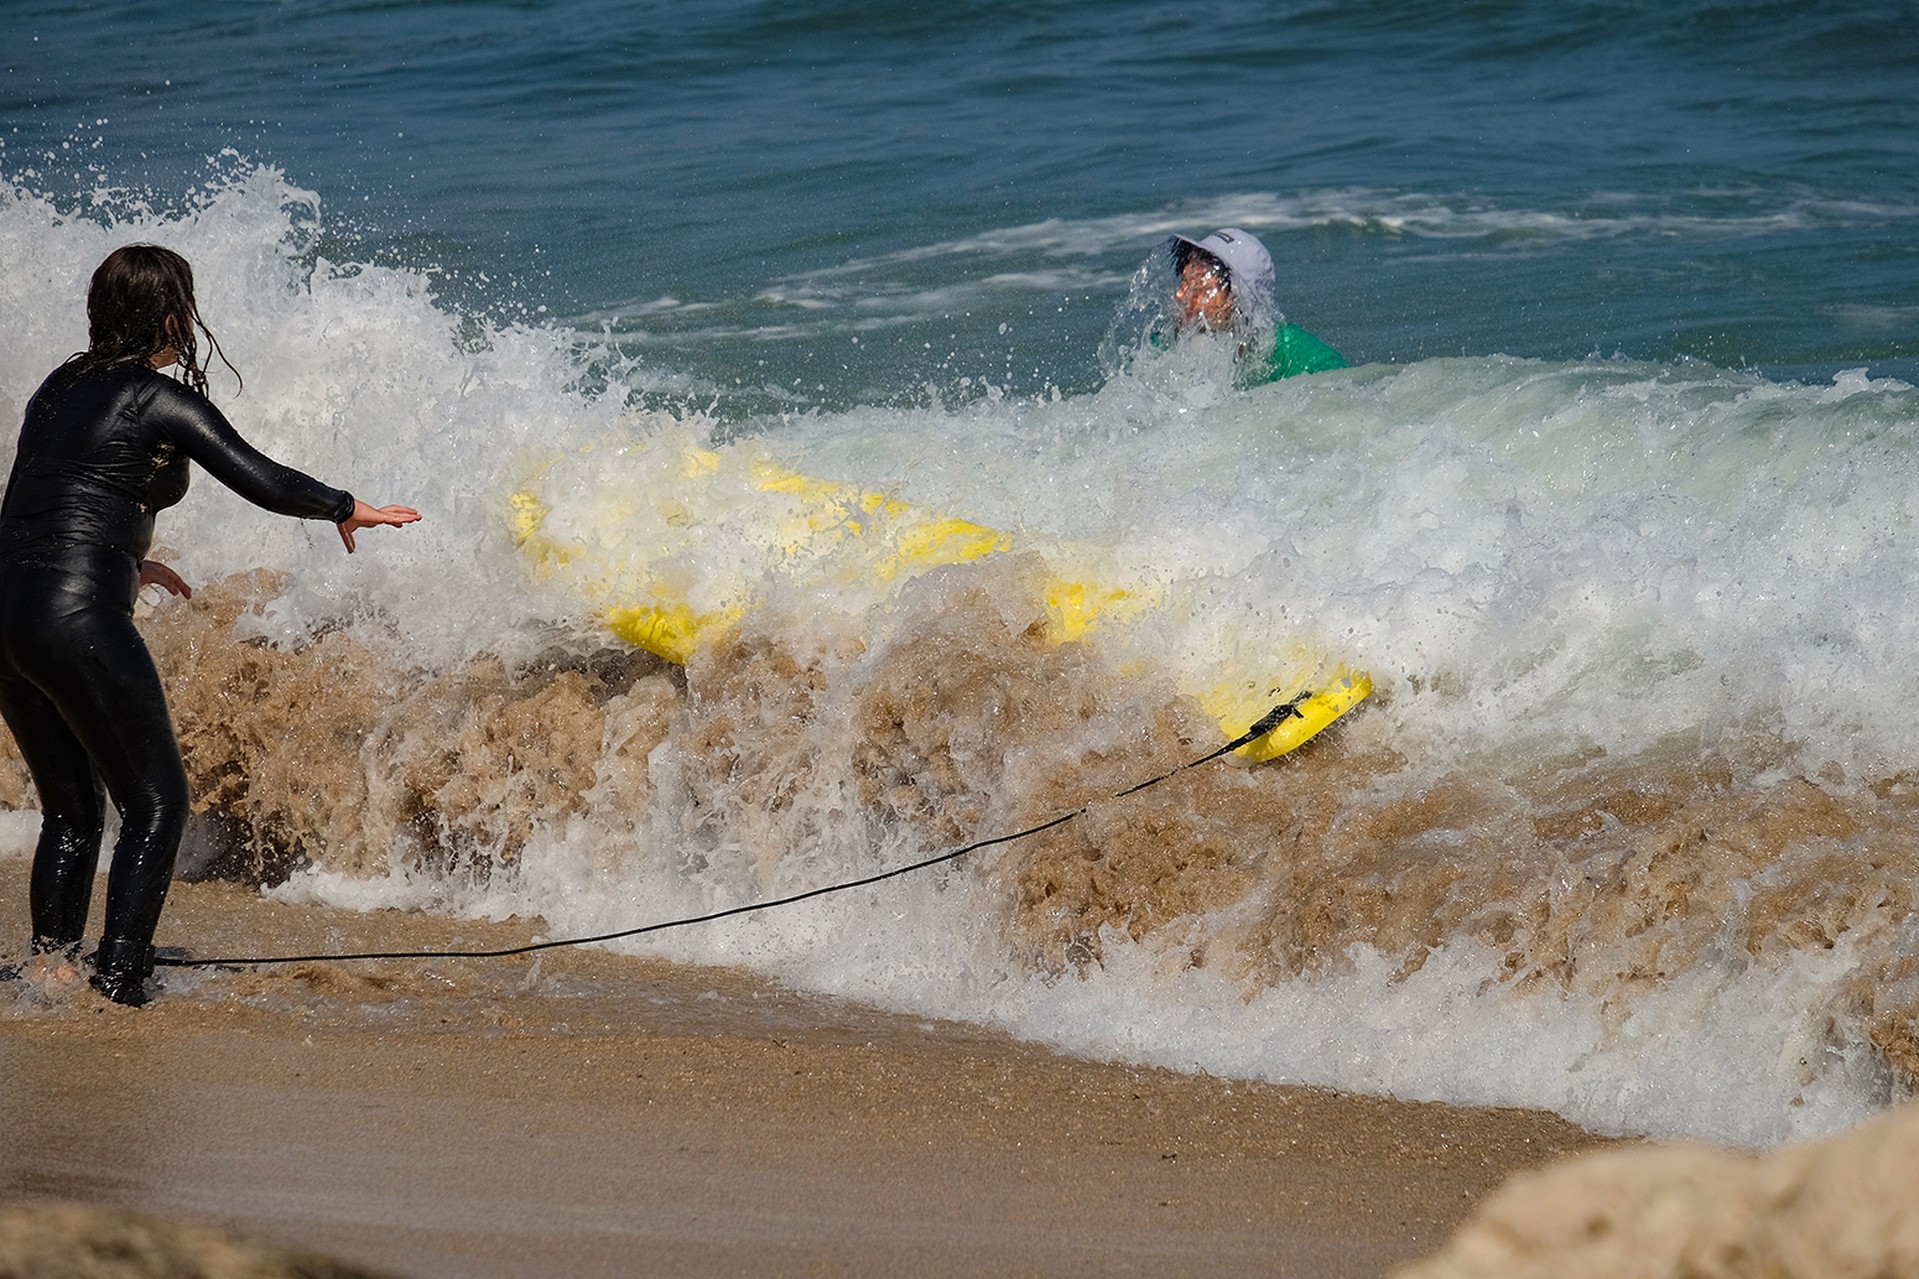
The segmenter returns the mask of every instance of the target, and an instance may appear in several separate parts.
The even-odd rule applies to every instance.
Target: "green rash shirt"
[[[1265,357],[1263,369],[1244,355],[1246,376],[1240,383],[1243,387],[1263,385],[1288,377],[1351,367],[1343,356],[1324,341],[1300,326],[1288,323],[1279,328]],[[1158,330],[1149,335],[1148,342],[1156,349],[1165,349],[1171,345],[1170,339]]]
[[[1347,368],[1349,364],[1334,348],[1300,326],[1288,323],[1281,326],[1275,335],[1273,347],[1267,359],[1268,370],[1265,376],[1254,376],[1251,384],[1260,385],[1297,375]]]

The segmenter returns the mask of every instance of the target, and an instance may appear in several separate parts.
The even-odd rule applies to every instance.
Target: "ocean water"
[[[343,557],[331,532],[251,513],[204,478],[159,534],[199,598],[147,608],[195,787],[210,811],[195,844],[292,898],[540,918],[551,936],[635,926],[859,876],[1091,806],[1072,824],[889,884],[630,944],[893,1007],[987,1023],[1082,1054],[1409,1097],[1549,1107],[1595,1129],[1765,1144],[1840,1128],[1909,1093],[1919,1073],[1919,727],[1919,527],[1919,8],[1746,4],[975,5],[924,17],[868,4],[292,3],[17,5],[0,63],[0,414],[15,418],[47,369],[83,343],[86,275],[118,243],[157,239],[194,261],[206,317],[247,383],[216,373],[214,397],[263,449],[373,501],[415,504],[427,520]],[[1217,343],[1142,349],[1119,316],[1156,244],[1233,224],[1273,249],[1281,309],[1344,352],[1354,368],[1246,390]],[[1213,764],[1122,800],[1108,797],[1226,740],[1199,698],[1218,682],[1279,680],[1325,659],[1370,671],[1376,696],[1300,753],[1258,768]],[[874,549],[870,496],[1003,533],[995,554],[918,572]],[[678,667],[636,653],[608,628],[610,611],[660,599],[737,619]],[[1060,581],[1124,595],[1089,635],[1062,643],[1047,602]],[[14,765],[0,800],[32,806]]]

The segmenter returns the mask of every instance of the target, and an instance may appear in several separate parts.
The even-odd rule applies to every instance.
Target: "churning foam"
[[[216,374],[215,397],[264,450],[372,500],[416,504],[428,519],[342,557],[330,530],[255,514],[205,480],[160,529],[200,596],[144,620],[170,688],[195,791],[230,844],[221,861],[292,896],[542,916],[554,935],[617,928],[814,887],[1093,805],[1084,819],[924,876],[649,941],[658,953],[752,967],[887,1006],[996,1024],[1076,1052],[1414,1097],[1547,1106],[1595,1128],[1766,1142],[1846,1125],[1919,1077],[1915,787],[1914,449],[1919,391],[1857,371],[1813,387],[1699,366],[1477,358],[1366,368],[1235,391],[1215,351],[1151,353],[1091,395],[858,409],[731,429],[731,447],[1011,532],[1020,550],[858,591],[827,592],[816,578],[768,585],[737,629],[678,670],[622,650],[593,620],[599,603],[535,573],[510,536],[513,495],[561,458],[596,450],[559,495],[615,556],[645,555],[622,505],[671,503],[675,474],[646,460],[661,441],[705,442],[708,424],[663,398],[683,375],[629,364],[558,329],[462,316],[435,300],[433,272],[327,261],[320,202],[270,169],[235,165],[186,206],[158,213],[109,195],[81,213],[0,183],[0,304],[17,339],[0,353],[0,410],[15,417],[46,370],[85,340],[79,302],[92,265],[127,239],[164,240],[196,263],[205,314],[247,380],[243,395]],[[1381,692],[1346,725],[1272,767],[1199,769],[1121,802],[1101,798],[1218,745],[1220,730],[1180,688],[1185,664],[1277,662],[1299,645],[1334,650],[1372,671]],[[1157,606],[1081,644],[1045,640],[1041,584],[1063,567],[1149,588]],[[756,531],[719,516],[713,552]],[[31,802],[16,765],[0,799]]]

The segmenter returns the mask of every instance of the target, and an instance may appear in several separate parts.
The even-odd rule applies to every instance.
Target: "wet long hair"
[[[198,314],[191,267],[184,257],[157,244],[135,243],[116,249],[95,269],[88,292],[89,349],[70,358],[66,366],[72,376],[79,377],[125,363],[143,362],[170,346],[178,351],[179,378],[203,396],[207,391],[206,365],[198,347],[200,335],[237,380],[240,376]]]

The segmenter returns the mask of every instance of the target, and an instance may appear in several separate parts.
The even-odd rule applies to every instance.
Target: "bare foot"
[[[66,993],[76,989],[83,984],[85,979],[78,963],[63,951],[34,955],[27,963],[21,975],[46,994]]]

